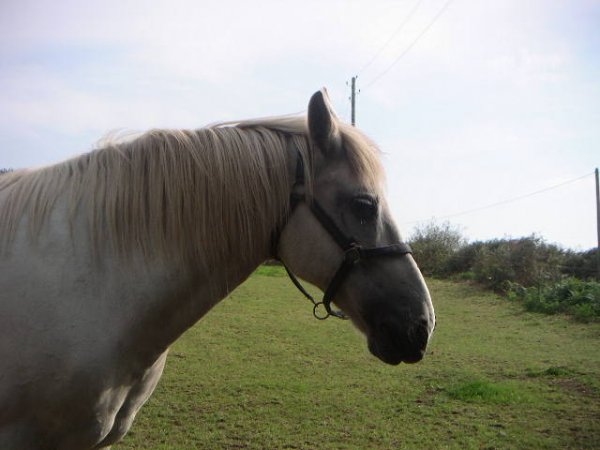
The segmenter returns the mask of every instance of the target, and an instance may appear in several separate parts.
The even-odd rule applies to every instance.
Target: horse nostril
[[[379,331],[382,336],[395,346],[399,348],[407,349],[411,347],[417,347],[421,348],[427,344],[429,337],[429,325],[428,320],[418,321],[412,325],[407,324],[403,326],[398,323],[386,320],[380,323],[379,327]]]
[[[384,361],[394,365],[400,362],[413,363],[420,361],[423,357],[429,340],[432,324],[429,320],[418,318],[411,318],[409,314],[403,314],[398,316],[393,317],[389,315],[382,317],[377,321],[369,338],[369,347],[372,353]]]
[[[418,321],[417,327],[423,329],[428,330],[429,333],[431,333],[435,330],[436,324],[436,320],[434,316],[431,321],[426,318],[424,318]]]
[[[421,326],[418,326],[414,331],[414,337],[417,343],[423,346],[427,344],[429,337],[429,329],[427,321],[425,324],[421,324]]]

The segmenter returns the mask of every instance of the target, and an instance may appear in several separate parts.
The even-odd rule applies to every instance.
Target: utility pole
[[[600,187],[599,174],[599,170],[597,167],[595,170],[595,177],[596,199],[597,223],[597,247],[596,251],[597,263],[597,277],[600,282]]]
[[[351,77],[351,126],[355,126],[356,122],[355,117],[356,117],[355,113],[356,101],[356,82],[357,76]]]

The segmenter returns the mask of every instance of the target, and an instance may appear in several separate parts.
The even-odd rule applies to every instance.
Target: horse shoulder
[[[52,214],[48,227],[33,242],[28,234],[26,219],[22,221],[9,251],[0,257],[0,358],[3,362],[0,371],[0,448],[43,448],[42,441],[54,448],[92,448],[101,441],[114,442],[125,434],[138,410],[151,394],[161,376],[166,356],[166,350],[154,352],[154,357],[146,355],[140,360],[131,351],[129,331],[143,311],[140,307],[142,299],[153,286],[141,281],[123,282],[129,275],[113,265],[107,270],[100,270],[90,258],[90,249],[81,238],[75,246],[64,215]]]

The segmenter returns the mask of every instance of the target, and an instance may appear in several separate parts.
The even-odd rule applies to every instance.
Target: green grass
[[[529,401],[530,397],[525,389],[519,383],[511,382],[496,383],[488,380],[474,380],[465,382],[451,388],[447,391],[450,397],[456,399],[468,402],[473,402],[491,404],[507,404],[520,403],[525,401]]]
[[[490,293],[465,284],[428,280],[439,322],[426,359],[416,365],[387,366],[368,354],[364,338],[347,322],[330,319],[324,322],[313,319],[311,305],[297,292],[278,267],[262,268],[180,339],[171,350],[164,376],[153,396],[141,410],[127,438],[113,449],[532,449],[600,448],[600,324],[581,324],[562,316],[545,316],[529,312]]]

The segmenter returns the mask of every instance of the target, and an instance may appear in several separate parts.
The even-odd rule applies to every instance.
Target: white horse
[[[161,375],[170,345],[268,258],[279,257],[294,274],[327,291],[324,300],[317,303],[315,314],[343,315],[331,309],[332,300],[367,337],[370,351],[388,364],[421,360],[436,321],[428,290],[408,248],[401,240],[384,198],[382,169],[377,148],[358,130],[340,122],[333,113],[324,90],[311,97],[307,118],[277,118],[219,125],[195,130],[153,130],[127,142],[114,142],[92,152],[44,169],[18,171],[0,176],[0,449],[86,449],[106,447],[120,440],[132,425],[135,415],[154,390]]]

